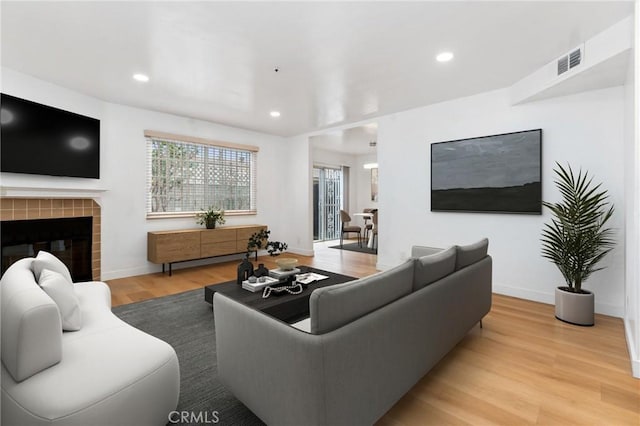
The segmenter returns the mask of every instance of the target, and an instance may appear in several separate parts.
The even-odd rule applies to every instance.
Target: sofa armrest
[[[232,392],[239,399],[267,424],[291,425],[308,424],[324,424],[326,417],[324,399],[324,378],[321,336],[310,335],[276,319],[233,300],[219,293],[215,293],[213,301],[216,335],[217,368],[220,379]]]
[[[32,257],[15,262],[5,273],[0,282],[1,342],[2,361],[14,380],[19,382],[59,362],[62,357],[62,328],[60,315],[57,305],[38,285],[35,280],[31,268]]]

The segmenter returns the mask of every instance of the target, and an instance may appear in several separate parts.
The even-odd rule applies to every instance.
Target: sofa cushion
[[[79,300],[75,292],[73,284],[65,279],[61,274],[44,268],[40,275],[39,284],[42,288],[56,304],[60,312],[62,323],[62,329],[66,331],[76,331],[80,329],[82,325],[82,319]]]
[[[456,266],[456,270],[461,269],[478,261],[486,257],[488,250],[488,239],[484,238],[478,242],[464,246],[457,246]]]
[[[45,268],[60,274],[67,280],[71,283],[73,282],[70,272],[66,265],[55,256],[45,251],[41,250],[38,254],[33,262],[32,269],[33,267],[33,272],[37,281],[41,280],[40,279],[40,275]]]
[[[442,250],[433,254],[417,258],[415,262],[415,267],[413,283],[413,291],[418,290],[454,272],[456,265],[456,257],[457,249],[455,245],[445,250]]]
[[[316,289],[311,295],[309,304],[311,325],[310,329],[312,334],[322,334],[338,328],[402,297],[411,293],[413,284],[414,260],[410,259],[404,263],[384,272],[361,279],[342,284]]]
[[[426,256],[440,252],[444,249],[440,248],[439,248],[424,246],[417,246],[413,245],[411,251],[411,257],[416,258]]]

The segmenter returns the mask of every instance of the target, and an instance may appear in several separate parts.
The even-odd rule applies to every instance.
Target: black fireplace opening
[[[35,257],[40,250],[44,250],[56,256],[68,267],[74,282],[92,280],[92,264],[91,260],[92,248],[92,233],[93,217],[75,217],[73,218],[39,219],[33,220],[2,221],[0,228],[1,264],[1,273],[7,270],[10,265],[23,258]]]

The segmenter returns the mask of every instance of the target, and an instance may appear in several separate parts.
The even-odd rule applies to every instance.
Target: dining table
[[[373,220],[374,213],[366,212],[362,212],[360,213],[353,213],[353,216],[357,216],[362,217],[364,221],[365,219],[365,225],[367,220]],[[374,243],[373,232],[369,232],[369,238],[367,243],[367,247],[371,249],[375,248],[373,247]],[[373,224],[374,229],[376,226],[376,224]]]

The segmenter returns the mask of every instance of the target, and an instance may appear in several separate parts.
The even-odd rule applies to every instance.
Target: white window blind
[[[147,212],[148,217],[181,216],[191,215],[210,206],[225,210],[225,214],[256,214],[256,175],[257,147],[227,143],[150,131],[144,131],[147,142],[147,175],[148,179]]]

